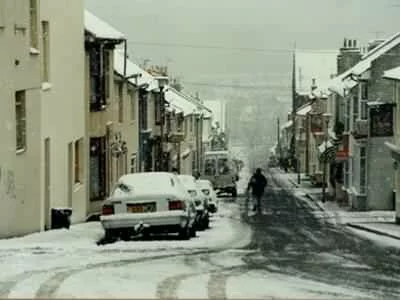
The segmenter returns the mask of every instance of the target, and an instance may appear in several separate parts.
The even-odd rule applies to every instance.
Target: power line
[[[258,52],[282,53],[284,52],[289,53],[293,53],[294,49],[286,48],[268,48],[234,47],[229,47],[213,45],[186,44],[174,43],[163,43],[153,42],[133,41],[129,41],[129,43],[139,45],[145,46],[166,47],[183,48],[202,49],[225,50],[245,51]],[[327,54],[332,53],[336,53],[339,51],[331,50],[321,50],[302,48],[297,48],[296,51],[306,51],[312,53],[325,53]]]

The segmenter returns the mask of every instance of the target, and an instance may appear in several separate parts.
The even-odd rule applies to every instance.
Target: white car
[[[196,181],[196,183],[198,187],[208,200],[208,210],[212,213],[216,213],[218,209],[218,200],[217,195],[212,185],[211,181],[202,179],[200,179]]]
[[[199,188],[196,183],[196,179],[190,175],[178,175],[178,177],[186,188],[188,192],[192,197],[195,203],[196,208],[197,212],[196,219],[196,228],[200,230],[208,229],[209,225],[208,199],[208,198],[204,196]]]
[[[152,233],[178,233],[182,239],[189,239],[196,235],[194,223],[196,215],[196,211],[194,203],[191,197],[175,174],[164,172],[147,172],[143,173],[128,174],[121,177],[118,181],[110,197],[103,203],[102,214],[100,218],[101,223],[105,231],[106,237],[112,239],[118,238],[127,239],[136,234],[141,233],[146,235]]]

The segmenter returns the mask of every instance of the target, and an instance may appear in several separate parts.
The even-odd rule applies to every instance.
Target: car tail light
[[[173,201],[169,201],[169,210],[185,210],[185,205],[184,201],[179,200],[175,200]]]
[[[110,215],[114,214],[114,209],[113,205],[103,205],[102,210],[102,215]]]

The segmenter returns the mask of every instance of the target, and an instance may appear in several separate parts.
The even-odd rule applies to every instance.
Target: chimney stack
[[[361,55],[361,50],[357,45],[357,40],[355,39],[344,38],[344,47],[341,48],[339,54],[337,58],[337,71],[338,75],[341,74],[352,67],[361,60],[362,54]]]

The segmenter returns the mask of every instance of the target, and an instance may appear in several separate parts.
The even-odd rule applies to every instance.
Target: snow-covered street
[[[366,237],[361,237],[339,224],[328,223],[315,216],[316,207],[298,196],[296,191],[285,186],[277,177],[270,173],[271,186],[264,201],[263,215],[255,215],[248,211],[244,197],[220,199],[220,211],[213,216],[210,229],[197,233],[197,237],[187,241],[179,240],[175,237],[158,237],[147,240],[141,239],[126,242],[122,241],[99,246],[95,243],[104,235],[101,225],[96,222],[75,225],[69,230],[57,230],[34,234],[24,237],[0,241],[0,296],[6,298],[47,298],[130,298],[153,299],[237,299],[241,298],[264,299],[374,299],[385,296],[385,299],[396,299],[400,294],[400,282],[398,258],[399,249],[391,245],[374,244]]]

